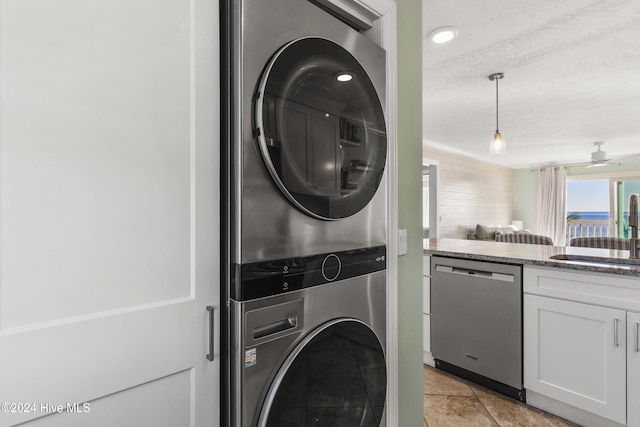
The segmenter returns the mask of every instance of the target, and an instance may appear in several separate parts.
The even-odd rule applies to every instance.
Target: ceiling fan
[[[604,141],[599,141],[593,143],[596,148],[596,150],[591,153],[591,163],[586,167],[593,167],[604,166],[610,163],[610,162],[617,163],[640,162],[639,154],[627,156],[609,157],[607,154],[607,152],[602,150],[602,146],[604,145]]]

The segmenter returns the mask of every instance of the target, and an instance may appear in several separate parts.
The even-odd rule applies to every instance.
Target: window
[[[611,231],[610,214],[609,179],[585,179],[581,180],[567,180],[567,243],[572,237],[587,236],[608,236],[612,235]]]
[[[621,237],[628,238],[630,237],[630,230],[628,226],[629,214],[629,202],[631,194],[636,194],[640,193],[640,180],[622,180],[613,182],[614,194],[616,226],[617,235]]]
[[[629,199],[631,194],[640,193],[640,175],[635,174],[602,176],[596,178],[592,176],[574,177],[568,177],[567,186],[567,243],[572,237],[585,236],[599,236],[630,237],[630,231],[628,227],[629,209]]]

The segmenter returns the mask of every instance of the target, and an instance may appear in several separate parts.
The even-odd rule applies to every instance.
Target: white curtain
[[[538,173],[537,215],[537,233],[543,235],[550,237],[553,241],[554,245],[560,246],[565,245],[566,213],[566,171],[563,167],[539,169]]]

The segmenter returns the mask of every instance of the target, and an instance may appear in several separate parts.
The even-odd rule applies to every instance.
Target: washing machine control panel
[[[386,269],[386,245],[301,257],[264,261],[235,266],[235,276],[231,288],[231,297],[238,301],[244,301],[269,296],[281,294],[301,289],[381,271]]]
[[[324,279],[328,281],[333,281],[339,277],[342,267],[342,265],[339,257],[335,254],[328,254],[323,261],[321,271]]]

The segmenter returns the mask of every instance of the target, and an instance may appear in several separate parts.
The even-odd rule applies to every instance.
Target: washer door
[[[276,375],[269,390],[257,425],[261,427],[310,426],[342,426],[379,427],[384,413],[387,380],[384,353],[379,341],[371,329],[360,321],[349,319],[339,319],[325,324],[308,335],[292,352]]]
[[[303,38],[287,44],[276,53],[266,67],[258,87],[254,116],[255,133],[265,163],[274,181],[283,193],[294,205],[307,214],[320,219],[339,219],[353,215],[365,207],[374,195],[382,179],[386,159],[387,141],[383,110],[373,84],[360,64],[349,52],[334,42],[318,38]]]

